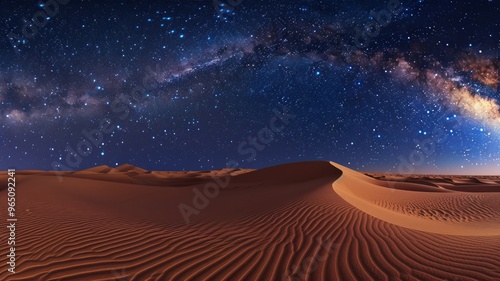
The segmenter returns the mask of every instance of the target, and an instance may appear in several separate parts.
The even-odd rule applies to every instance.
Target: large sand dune
[[[83,171],[66,173],[60,183],[54,172],[22,171],[17,172],[17,261],[15,274],[7,273],[5,262],[0,280],[349,280],[500,280],[500,196],[498,179],[469,177],[404,178],[400,176],[364,175],[337,164],[326,162],[305,162],[283,165],[254,171],[225,169],[217,171],[191,172],[150,172],[127,164],[116,168],[101,166]],[[193,208],[187,224],[179,209],[179,204]],[[1,190],[0,202],[7,202],[6,190]],[[2,231],[2,241],[7,241],[7,231]],[[7,253],[7,244],[2,242],[2,253]],[[206,188],[210,197],[200,196]],[[5,222],[6,214],[1,211],[1,219]],[[0,180],[6,183],[6,176],[0,176]]]

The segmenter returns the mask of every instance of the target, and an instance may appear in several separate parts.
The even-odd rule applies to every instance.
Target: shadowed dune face
[[[329,164],[328,162],[303,162],[301,163],[293,163],[272,167],[262,169],[235,176],[233,182],[237,182],[252,183],[256,182],[275,183],[279,185],[288,184],[293,184],[312,181],[320,179],[327,178],[332,182],[338,179],[342,175],[342,171],[334,166]]]
[[[119,169],[102,166],[79,172],[67,172],[60,183],[54,173],[38,171],[19,172],[17,176],[19,216],[16,275],[7,275],[6,270],[0,272],[0,280],[500,280],[499,192],[460,192],[427,184],[419,184],[417,178],[410,182],[392,182],[369,177],[334,163],[322,162],[306,162],[283,165],[254,171],[225,169],[217,171],[191,172],[150,172],[128,165]],[[179,210],[179,203],[192,204],[196,190],[201,190],[216,179],[227,184],[194,216],[190,224],[186,224]],[[0,201],[6,200],[6,191],[1,190]],[[0,219],[7,219],[2,211]]]

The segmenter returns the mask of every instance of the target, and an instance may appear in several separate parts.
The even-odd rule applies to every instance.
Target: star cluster
[[[256,168],[288,162],[321,159],[335,161],[358,170],[397,173],[499,174],[500,170],[500,105],[498,87],[500,80],[499,4],[495,1],[388,1],[374,3],[370,1],[150,1],[53,1],[4,2],[1,14],[4,20],[0,70],[0,168],[35,169],[81,169],[104,164],[112,166],[128,163],[154,170],[221,168],[235,161],[242,167]],[[36,24],[33,19],[45,22]]]

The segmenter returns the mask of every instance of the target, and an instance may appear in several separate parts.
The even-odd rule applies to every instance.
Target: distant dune
[[[60,183],[54,172],[17,171],[17,252],[16,275],[8,274],[4,262],[0,280],[274,280],[500,280],[500,179],[492,177],[406,176],[396,175],[362,174],[332,162],[304,162],[283,165],[257,170],[234,169],[176,172],[149,171],[129,165],[115,167],[101,166],[77,172],[65,172]],[[0,202],[8,202],[4,184],[0,193]],[[1,244],[2,253],[8,252],[6,243]],[[2,231],[2,240],[7,241],[7,231]],[[1,212],[0,217],[5,223],[7,214]],[[1,181],[6,182],[6,176],[0,176]]]

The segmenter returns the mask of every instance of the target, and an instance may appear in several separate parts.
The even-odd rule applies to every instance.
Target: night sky
[[[330,160],[358,170],[397,173],[500,174],[500,105],[498,88],[500,60],[500,3],[496,0],[456,1],[262,1],[258,0],[192,1],[23,1],[2,1],[1,16],[3,20],[0,59],[0,169],[79,170],[102,164],[113,166],[128,163],[151,170],[192,170],[219,169],[237,161],[239,167],[258,168],[289,162],[313,160]]]

